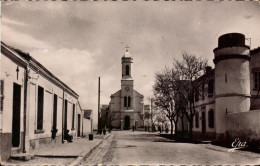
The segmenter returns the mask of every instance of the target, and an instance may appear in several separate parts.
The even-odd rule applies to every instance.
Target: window
[[[3,107],[4,101],[3,103],[4,99],[4,80],[1,80],[1,86],[0,84],[1,88],[0,94],[1,100],[0,107],[0,111],[3,111]]]
[[[201,90],[202,96],[202,100],[206,99],[205,98],[205,83],[203,81]]]
[[[128,76],[130,72],[129,71],[129,65],[126,65],[126,75]]]
[[[210,81],[209,79],[208,86],[208,97],[212,97],[213,96],[214,86],[214,81],[212,78]]]
[[[67,128],[67,116],[68,106],[68,102],[65,98],[65,107],[64,120],[64,128],[65,132],[64,130],[65,134],[67,131],[66,132]]]
[[[125,95],[124,100],[124,107],[127,107],[127,97]]]
[[[260,88],[260,71],[256,71],[252,74],[254,74],[254,88],[255,90],[259,90]]]
[[[37,117],[37,130],[42,130],[43,128],[43,114],[44,98],[44,89],[42,87],[38,86],[38,102]]]
[[[132,106],[131,105],[131,98],[132,97],[128,96],[128,107]]]
[[[195,127],[198,128],[199,128],[199,112],[196,112],[195,117]]]
[[[195,102],[199,101],[199,93],[197,88],[195,91]]]
[[[209,109],[208,116],[208,124],[209,128],[214,128],[214,112],[212,108],[210,111]]]
[[[56,94],[54,94],[54,98],[53,111],[53,129],[57,129],[57,99],[58,99]]]
[[[76,129],[74,127],[75,111],[75,104],[73,104],[73,108],[72,117],[72,130]]]

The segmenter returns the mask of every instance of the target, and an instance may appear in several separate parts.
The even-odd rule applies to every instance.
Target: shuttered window
[[[75,104],[73,104],[73,108],[72,117],[72,130],[76,129],[74,127],[75,120],[74,122],[75,118]]]
[[[43,88],[39,86],[38,87],[38,102],[37,117],[37,130],[42,130],[43,128],[43,114],[44,98],[44,88]]]
[[[125,96],[124,99],[124,107],[127,107],[127,96]]]
[[[210,111],[209,109],[208,116],[208,124],[209,128],[214,128],[214,112],[212,108]]]

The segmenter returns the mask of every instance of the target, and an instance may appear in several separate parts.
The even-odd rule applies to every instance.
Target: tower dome
[[[124,54],[124,56],[122,57],[131,58],[131,55],[128,51],[128,49]]]

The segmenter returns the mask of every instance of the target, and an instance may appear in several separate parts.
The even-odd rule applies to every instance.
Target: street
[[[130,164],[211,164],[209,165],[218,164],[222,165],[227,164],[260,164],[260,159],[255,156],[248,156],[230,152],[224,152],[206,148],[206,144],[201,144],[185,143],[175,142],[171,140],[161,137],[156,133],[124,131],[113,131],[110,137],[105,141],[83,162],[80,164],[102,164],[106,165],[117,164],[123,165]]]

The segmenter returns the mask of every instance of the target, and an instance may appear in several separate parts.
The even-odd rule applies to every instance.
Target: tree
[[[113,111],[109,113],[108,116],[109,120],[108,118],[109,123],[107,124],[109,124],[109,128],[112,129],[113,127],[112,122],[116,120],[120,120],[120,114],[116,112],[113,112]]]
[[[165,127],[168,126],[168,123],[169,121],[165,114],[166,113],[161,113],[159,117],[158,115],[158,121],[157,119],[158,123],[159,123],[163,124],[161,125],[164,126],[162,129],[162,130],[167,128]]]
[[[173,65],[173,66],[176,71],[180,81],[179,82],[176,86],[176,93],[181,96],[184,105],[181,107],[184,107],[183,112],[182,112],[186,117],[189,122],[189,131],[190,139],[192,139],[193,135],[192,136],[193,120],[194,116],[196,112],[195,105],[195,97],[196,93],[198,90],[203,92],[204,93],[203,88],[201,81],[200,83],[198,79],[203,73],[204,75],[207,64],[207,60],[205,60],[200,57],[196,57],[196,55],[190,55],[185,52],[183,52],[181,61],[179,61],[175,59]],[[201,90],[198,88],[202,88]]]
[[[175,81],[178,76],[176,72],[172,69],[165,67],[165,69],[161,72],[156,73],[155,78],[155,83],[153,87],[154,94],[155,98],[155,105],[157,109],[161,111],[161,113],[165,114],[168,119],[169,119],[171,126],[171,135],[173,135],[173,123],[175,126],[175,133],[177,132],[178,112],[176,111],[179,111],[175,109],[175,100],[176,96],[174,91],[175,87]]]

